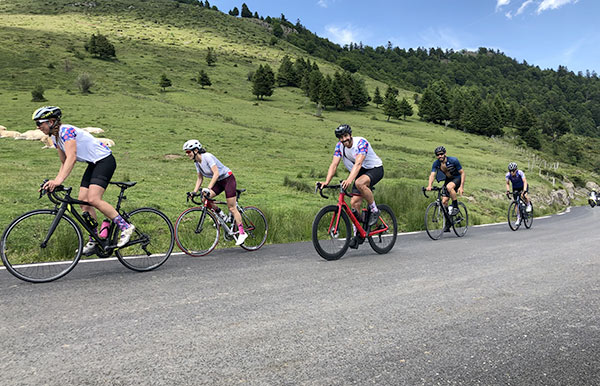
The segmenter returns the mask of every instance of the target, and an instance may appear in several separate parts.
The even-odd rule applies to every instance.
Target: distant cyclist
[[[510,162],[508,165],[508,172],[505,177],[506,181],[506,190],[507,194],[511,194],[510,187],[511,182],[512,184],[512,190],[513,196],[516,200],[517,195],[520,195],[524,203],[527,205],[526,209],[527,213],[532,211],[532,207],[528,197],[528,191],[529,187],[524,173],[523,171],[518,169],[518,165],[514,162]],[[520,218],[516,221],[519,222]]]
[[[459,211],[457,199],[457,193],[462,196],[464,192],[465,173],[457,157],[451,157],[446,155],[446,150],[444,146],[440,146],[435,149],[435,155],[437,158],[433,163],[431,172],[426,190],[431,190],[434,180],[440,181],[444,181],[442,203],[446,207],[450,196],[452,200],[452,204],[449,210],[449,215],[456,215]]]
[[[120,228],[121,233],[116,247],[122,247],[128,242],[135,229],[133,225],[126,222],[118,213],[112,205],[102,199],[103,195],[111,179],[116,168],[116,162],[109,147],[87,132],[76,127],[61,122],[62,115],[61,108],[54,106],[45,106],[35,110],[32,116],[39,130],[51,137],[54,145],[57,149],[61,164],[59,172],[55,178],[45,183],[43,189],[52,191],[67,179],[77,161],[87,163],[87,168],[82,178],[78,195],[78,199],[90,203],[90,206],[82,205],[82,210],[88,212],[93,219],[97,220],[96,208]],[[94,252],[96,247],[96,241],[91,238],[81,251],[85,256]]]
[[[214,197],[224,191],[228,208],[232,214],[239,230],[239,235],[236,240],[236,245],[242,245],[248,236],[243,227],[242,219],[237,207],[237,195],[236,191],[237,187],[236,180],[231,170],[220,162],[214,155],[206,151],[198,140],[188,140],[183,144],[183,149],[190,159],[194,161],[197,172],[197,179],[194,191],[196,193],[200,190],[204,177],[210,178],[206,188],[202,188],[202,192],[209,195],[210,198]]]
[[[361,213],[363,198],[367,201],[370,211],[368,222],[368,226],[372,226],[376,223],[379,216],[379,211],[376,205],[371,188],[383,178],[384,172],[382,160],[376,154],[366,139],[362,137],[353,137],[351,127],[345,123],[335,129],[335,135],[339,140],[335,148],[332,161],[329,167],[325,182],[319,182],[323,185],[328,185],[334,176],[341,159],[350,173],[346,179],[342,182],[342,187],[345,189],[349,188],[353,182],[352,191],[351,206],[357,213]],[[357,247],[355,242],[350,246]]]

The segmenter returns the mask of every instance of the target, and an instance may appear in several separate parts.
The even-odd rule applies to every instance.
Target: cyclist
[[[61,123],[62,113],[61,108],[54,106],[43,106],[34,111],[32,118],[36,123],[38,129],[50,137],[54,145],[57,149],[61,164],[60,170],[55,178],[46,182],[43,186],[44,190],[52,191],[64,182],[71,173],[76,162],[87,162],[88,166],[81,180],[78,199],[89,203],[91,205],[81,205],[82,210],[87,213],[98,222],[95,207],[120,228],[121,233],[116,247],[122,247],[128,242],[135,228],[132,224],[127,223],[118,213],[112,205],[104,201],[102,197],[116,168],[116,161],[107,145],[103,143],[89,133],[74,126]],[[85,255],[92,254],[96,247],[96,241],[91,237],[81,252]],[[93,231],[97,234],[97,228]]]
[[[506,181],[506,193],[510,195],[510,184],[512,183],[513,196],[516,200],[517,195],[520,195],[524,203],[527,205],[526,209],[527,213],[532,211],[532,207],[528,197],[528,191],[529,187],[525,175],[523,171],[518,169],[518,165],[514,162],[510,162],[508,165],[508,172],[505,177]],[[517,219],[517,225],[521,222],[520,215],[518,212]]]
[[[184,142],[183,149],[190,159],[194,161],[197,172],[197,179],[194,191],[196,193],[200,190],[204,177],[210,178],[207,188],[202,188],[202,192],[212,198],[225,191],[226,200],[229,211],[232,213],[239,230],[239,235],[236,239],[236,245],[242,245],[248,236],[243,227],[242,219],[237,207],[237,197],[236,190],[237,186],[235,177],[230,169],[224,165],[212,154],[206,151],[198,140],[193,139]]]
[[[379,214],[371,189],[376,184],[383,178],[384,172],[382,160],[376,154],[366,139],[362,137],[353,137],[351,127],[345,123],[335,129],[335,135],[339,140],[335,148],[333,158],[328,170],[326,180],[319,183],[323,185],[328,185],[334,175],[341,160],[350,172],[348,176],[342,183],[342,187],[346,189],[354,182],[352,189],[351,207],[357,212],[354,213],[361,213],[361,209],[363,198],[367,201],[370,210],[370,214],[368,220],[368,226],[374,225],[377,221]],[[349,245],[354,248],[358,247],[356,238]]]
[[[444,184],[442,194],[442,205],[447,206],[450,197],[452,200],[452,204],[448,209],[450,215],[456,215],[459,211],[457,199],[457,193],[462,196],[464,192],[465,173],[457,157],[451,157],[446,155],[446,150],[444,146],[438,146],[434,152],[437,158],[433,163],[431,172],[426,190],[430,191],[435,178],[438,182],[443,180]],[[450,231],[447,223],[445,231]]]

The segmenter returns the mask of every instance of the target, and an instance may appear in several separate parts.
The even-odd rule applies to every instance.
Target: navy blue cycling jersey
[[[522,170],[517,170],[517,171],[514,176],[509,172],[506,175],[506,181],[511,181],[513,190],[522,190],[524,186],[524,183],[523,178],[525,177],[524,172],[520,171]]]
[[[460,175],[459,171],[463,169],[457,157],[452,157],[446,156],[445,166],[447,170],[453,178]],[[441,169],[442,164],[438,158],[433,163],[431,172],[437,172],[436,179],[438,182],[443,181],[448,178],[445,173]]]

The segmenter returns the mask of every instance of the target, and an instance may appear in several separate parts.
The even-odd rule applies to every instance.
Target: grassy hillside
[[[350,123],[356,135],[367,137],[384,162],[385,178],[376,192],[376,200],[391,204],[397,212],[402,230],[420,229],[426,201],[420,192],[429,174],[435,146],[444,143],[450,154],[459,157],[467,173],[466,200],[476,223],[503,220],[508,202],[495,194],[504,191],[503,173],[508,162],[514,160],[524,167],[532,154],[512,145],[509,139],[494,140],[420,122],[413,117],[405,121],[386,121],[382,111],[371,105],[359,112],[324,111],[317,117],[315,105],[297,88],[277,88],[273,96],[258,102],[251,94],[247,74],[266,62],[276,71],[283,55],[311,57],[283,41],[270,45],[272,35],[263,27],[250,20],[237,19],[219,12],[167,1],[94,1],[95,7],[67,6],[68,2],[56,0],[47,2],[0,1],[0,104],[3,108],[0,124],[11,130],[24,131],[35,128],[30,118],[33,110],[44,103],[63,107],[65,122],[81,127],[101,127],[116,144],[112,149],[119,164],[113,180],[134,180],[140,182],[128,194],[128,207],[155,206],[165,211],[173,220],[186,208],[185,193],[194,188],[195,170],[190,161],[182,157],[181,146],[186,139],[196,138],[234,171],[240,187],[249,189],[241,203],[257,205],[268,214],[271,227],[270,243],[307,239],[314,214],[326,201],[307,191],[327,171],[336,141],[332,130],[341,122]],[[39,142],[0,139],[2,176],[0,188],[0,229],[19,213],[49,204],[46,199],[38,201],[36,191],[41,179],[56,176],[60,163],[54,150],[42,150]],[[93,32],[106,35],[116,48],[117,60],[109,61],[94,59],[82,48]],[[553,186],[536,171],[528,173],[534,196],[547,195]],[[95,84],[90,95],[81,95],[74,81],[83,72],[91,74]],[[591,173],[561,165],[557,172],[583,182],[591,178]],[[208,73],[213,85],[203,90],[194,80],[201,68]],[[31,92],[36,85],[44,86],[47,103],[31,102]],[[66,184],[77,186],[85,167],[79,163]],[[205,59],[208,46],[216,49],[217,65],[208,68]],[[158,84],[162,72],[173,81],[173,87],[162,93]],[[324,73],[332,73],[340,68],[312,57]],[[365,77],[370,94],[377,85],[384,91],[385,85]],[[106,197],[111,201],[118,191],[109,187]],[[555,211],[559,208],[537,205],[541,212]],[[347,175],[340,166],[339,177]],[[294,183],[284,185],[285,177]],[[48,14],[41,15],[42,6]]]

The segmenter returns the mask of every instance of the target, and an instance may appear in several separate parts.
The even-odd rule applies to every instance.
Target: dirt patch
[[[177,154],[168,154],[163,157],[167,160],[172,160],[182,158],[182,156]]]

